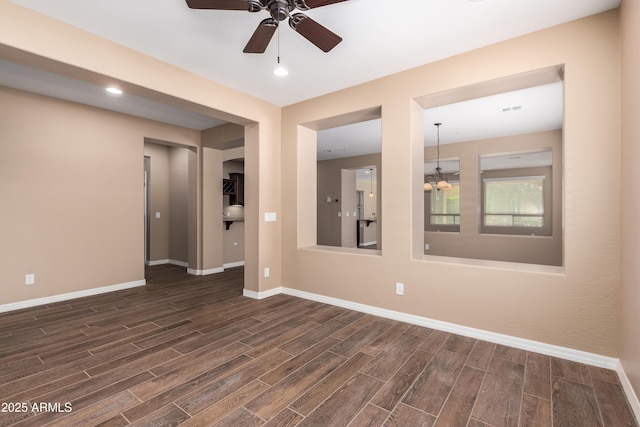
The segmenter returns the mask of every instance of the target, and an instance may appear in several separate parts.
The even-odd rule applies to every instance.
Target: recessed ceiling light
[[[117,88],[113,87],[108,87],[107,86],[106,91],[112,94],[119,95],[123,94],[123,91]]]

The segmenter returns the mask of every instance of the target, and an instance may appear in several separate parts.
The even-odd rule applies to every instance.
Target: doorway
[[[150,170],[151,160],[149,156],[144,156],[144,181],[143,185],[144,191],[144,253],[144,259],[145,265],[149,265],[150,258],[149,247],[149,187],[148,189]]]
[[[196,241],[195,230],[190,225],[196,222],[196,212],[193,194],[195,194],[195,163],[196,154],[194,148],[160,141],[144,141],[144,213],[145,245],[144,263],[149,266],[164,264],[172,264],[187,268],[195,264],[191,258],[195,259]]]

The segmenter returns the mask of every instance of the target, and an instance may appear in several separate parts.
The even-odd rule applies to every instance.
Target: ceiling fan
[[[267,10],[272,17],[262,20],[242,52],[247,53],[264,53],[280,22],[288,18],[290,27],[300,34],[324,52],[328,52],[341,42],[342,38],[307,16],[301,13],[291,13],[296,9],[305,11],[311,9],[345,1],[348,0],[185,0],[190,9],[240,10],[255,12]]]

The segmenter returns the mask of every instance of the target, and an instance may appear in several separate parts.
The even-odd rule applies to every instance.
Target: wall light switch
[[[338,212],[338,217],[341,217],[342,215],[342,213],[340,212]]]
[[[265,222],[275,222],[277,218],[276,213],[277,212],[265,212],[264,217]]]
[[[396,294],[399,295],[404,295],[404,285],[405,284],[397,282],[399,283],[396,283]]]
[[[25,284],[28,285],[33,285],[35,282],[35,275],[33,274],[26,274],[25,277]]]
[[[160,212],[155,212],[155,218],[157,219],[161,218],[161,216]]]
[[[264,270],[264,277],[266,278],[270,277],[270,269],[269,267],[265,267]]]
[[[426,247],[424,248],[427,252],[430,248],[430,245],[428,244],[423,245]]]

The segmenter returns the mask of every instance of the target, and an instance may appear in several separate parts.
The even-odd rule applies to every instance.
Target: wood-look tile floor
[[[174,265],[148,268],[146,287],[0,314],[0,426],[123,426],[200,425],[233,426],[499,426],[636,426],[615,372],[347,310],[284,295],[257,301],[242,296],[242,268],[211,276],[190,276]]]

